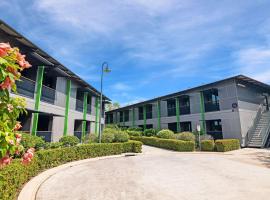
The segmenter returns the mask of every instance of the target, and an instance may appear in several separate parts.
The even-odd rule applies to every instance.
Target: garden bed
[[[35,176],[39,173],[47,169],[51,168],[73,161],[103,156],[115,155],[128,152],[140,153],[141,149],[142,143],[137,141],[129,141],[124,143],[112,143],[92,144],[88,144],[71,147],[60,148],[56,149],[45,150],[41,150],[35,153],[34,159],[32,161],[29,165],[22,165],[20,160],[15,160],[9,165],[0,170],[0,200],[11,200],[15,199],[18,193],[22,187],[30,178]]]

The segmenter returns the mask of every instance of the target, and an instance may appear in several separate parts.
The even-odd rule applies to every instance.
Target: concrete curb
[[[20,193],[17,199],[18,200],[35,200],[36,198],[36,194],[43,183],[52,176],[59,172],[70,168],[76,166],[87,163],[88,162],[92,162],[100,160],[108,159],[113,158],[125,157],[126,155],[126,153],[124,154],[109,156],[99,157],[95,158],[91,158],[82,160],[71,162],[61,165],[57,167],[52,168],[45,171],[32,178],[30,181],[25,184]]]

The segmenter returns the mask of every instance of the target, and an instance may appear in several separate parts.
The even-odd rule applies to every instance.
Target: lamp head
[[[109,65],[107,65],[104,70],[105,73],[110,73],[111,71],[108,66]]]

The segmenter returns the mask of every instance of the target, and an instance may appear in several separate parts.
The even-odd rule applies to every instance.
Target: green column
[[[39,66],[37,72],[36,84],[36,88],[35,105],[35,111],[39,111],[40,106],[40,102],[42,93],[43,74],[44,74],[44,66]],[[36,135],[38,123],[38,118],[39,114],[38,113],[34,113],[33,116],[33,122],[31,134],[34,135]]]
[[[95,125],[95,134],[97,135],[98,134],[99,120],[99,101],[98,97],[96,97],[95,102],[95,110],[96,114]]]
[[[202,90],[200,93],[200,116],[201,114],[200,118],[201,116],[200,120],[201,130],[202,134],[205,134],[206,129],[205,120],[205,109],[204,96]]]
[[[67,80],[66,91],[66,98],[65,113],[64,126],[64,130],[63,135],[65,136],[67,135],[68,125],[68,119],[69,111],[70,101],[71,85],[71,80]]]
[[[135,127],[135,108],[132,108],[132,127]]]
[[[176,112],[177,126],[177,132],[181,132],[180,121],[180,110],[179,101],[179,97],[177,97],[175,98],[176,104]]]
[[[146,129],[146,105],[143,105],[143,113],[144,125],[144,129]]]
[[[87,105],[88,93],[86,92],[84,92],[84,96],[83,107],[83,116],[82,131],[82,138],[84,138],[86,134],[86,119],[87,109]]]
[[[157,112],[158,126],[158,130],[161,130],[161,118],[160,105],[160,100],[158,100],[157,103]]]

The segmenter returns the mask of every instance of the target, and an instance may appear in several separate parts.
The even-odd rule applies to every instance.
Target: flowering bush
[[[0,43],[0,167],[5,165],[10,164],[13,155],[19,155],[23,151],[23,147],[20,144],[21,138],[21,134],[15,132],[21,128],[20,122],[17,122],[17,119],[21,113],[26,112],[24,108],[25,106],[25,100],[22,98],[14,97],[16,98],[10,97],[10,90],[16,93],[16,86],[15,81],[20,79],[21,74],[20,72],[27,68],[32,66],[25,60],[25,56],[20,53],[18,48],[13,48],[7,43]],[[26,155],[23,163],[26,163],[31,160],[31,156],[28,155],[34,152],[30,149],[29,152],[27,150]]]

